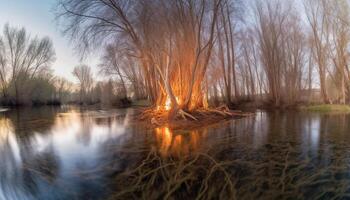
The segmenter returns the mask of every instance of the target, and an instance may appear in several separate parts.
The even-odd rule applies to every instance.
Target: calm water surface
[[[253,117],[229,121],[191,131],[173,131],[166,127],[149,130],[140,125],[129,123],[134,110],[83,110],[71,107],[55,108],[41,108],[10,110],[0,113],[0,200],[17,200],[113,199],[134,199],[193,198],[199,195],[200,199],[212,198],[265,199],[350,199],[350,115],[342,114],[324,114],[289,112],[259,112]]]

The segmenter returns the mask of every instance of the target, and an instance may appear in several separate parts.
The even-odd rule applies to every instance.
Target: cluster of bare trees
[[[345,103],[350,99],[350,72],[348,67],[350,32],[349,6],[346,0],[329,1],[323,0],[311,0],[289,1],[275,0],[269,1],[257,0],[247,3],[237,0],[121,0],[58,0],[57,12],[64,27],[64,32],[72,37],[84,53],[98,47],[105,48],[99,68],[101,73],[113,79],[124,97],[132,95],[136,98],[148,98],[154,105],[161,106],[169,105],[174,113],[180,109],[189,110],[207,106],[207,102],[233,104],[243,100],[264,100],[275,106],[292,105],[302,101],[311,100],[311,93],[316,93],[318,88],[324,103],[336,102]]]
[[[90,67],[86,65],[77,65],[73,70],[73,75],[78,79],[79,85],[79,101],[82,102],[87,100],[87,97],[88,99],[93,88],[93,75]]]
[[[260,59],[259,63],[265,73],[267,89],[270,95],[270,99],[275,106],[279,106],[283,103],[294,103],[300,95],[299,93],[302,88],[302,82],[304,55],[305,39],[300,22],[301,20],[297,13],[293,11],[292,4],[282,4],[282,0],[277,2],[258,2],[255,8],[256,16],[255,30],[258,52],[259,50]]]
[[[205,106],[206,100],[203,90],[205,78],[215,44],[215,37],[219,19],[224,19],[226,34],[233,31],[230,16],[233,1],[219,0],[185,1],[181,0],[171,1],[162,0],[150,1],[106,1],[102,0],[84,1],[59,1],[59,14],[65,17],[66,31],[79,41],[85,50],[97,44],[107,44],[103,67],[110,71],[111,67],[118,77],[123,81],[119,65],[132,62],[132,67],[137,65],[142,70],[142,82],[131,77],[130,81],[144,86],[150,100],[157,105],[164,105],[168,101],[175,112],[179,109],[193,109]],[[123,41],[122,48],[115,47],[115,41]],[[230,58],[234,54],[231,43],[229,48]],[[122,56],[125,58],[116,60],[116,56]],[[138,70],[130,73],[134,76]],[[125,59],[126,62],[118,62]]]
[[[324,102],[329,103],[333,101],[344,103],[349,99],[349,77],[348,58],[349,60],[348,50],[350,35],[350,29],[349,25],[350,20],[349,9],[349,3],[344,0],[330,2],[322,0],[323,1],[311,1],[306,5],[308,13],[308,21],[311,27],[312,33],[312,54],[315,62],[318,68],[321,92]]]
[[[58,104],[79,101],[75,98],[74,91],[74,84],[64,78],[58,77],[53,74],[51,67],[52,64],[55,60],[55,52],[51,40],[47,37],[40,38],[38,37],[31,37],[24,28],[11,27],[10,25],[6,24],[3,28],[3,33],[0,37],[0,105],[11,106],[41,104]]]
[[[106,47],[101,59],[101,63],[99,66],[101,74],[111,78],[116,78],[119,82],[116,86],[120,92],[118,92],[120,98],[126,99],[131,95],[135,100],[139,99],[143,99],[147,97],[144,82],[144,77],[141,68],[135,65],[135,60],[127,55],[125,50],[125,46],[121,43],[116,42],[115,44],[111,44]]]
[[[37,86],[40,85],[50,85],[48,81],[52,78],[50,72],[50,65],[55,59],[55,54],[51,40],[47,37],[41,38],[36,37],[31,38],[24,28],[18,29],[20,28],[10,27],[7,23],[3,29],[3,33],[0,37],[0,85],[2,96],[1,98],[2,102],[16,104],[22,104],[32,100],[39,99],[38,95],[43,95]],[[45,100],[49,99],[51,94],[45,94]],[[48,88],[45,92],[52,90]]]
[[[69,97],[71,103],[84,104],[84,105],[99,104],[107,106],[127,106],[131,103],[129,99],[128,90],[128,84],[124,80],[124,75],[122,75],[119,68],[119,64],[114,61],[108,60],[113,58],[106,57],[107,55],[103,58],[103,67],[101,67],[101,73],[113,77],[116,72],[121,81],[120,82],[116,81],[111,78],[109,80],[97,81],[95,80],[94,75],[90,66],[83,64],[75,66],[72,73],[78,82],[78,87],[72,88]]]
[[[259,52],[260,58],[256,66],[260,65],[264,72],[264,78],[255,80],[264,82],[257,88],[263,87],[264,92],[274,105],[289,105],[308,100],[314,88],[319,89],[319,96],[323,103],[345,103],[349,101],[349,89],[348,85],[349,81],[349,71],[347,62],[348,58],[348,51],[350,35],[349,28],[349,2],[341,0],[334,1],[318,0],[307,0],[299,1],[305,12],[296,9],[295,2],[276,1],[263,2],[258,0],[254,6],[254,11],[255,21],[253,27],[255,45]],[[304,18],[300,13],[305,14]],[[250,55],[255,55],[253,51]]]

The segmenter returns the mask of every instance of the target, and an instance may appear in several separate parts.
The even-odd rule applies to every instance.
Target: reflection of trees
[[[96,118],[95,121],[96,125],[107,125],[105,126],[110,127],[115,120],[115,118],[113,117],[98,117],[100,118]]]
[[[117,199],[150,197],[151,198],[195,198],[197,194],[201,197],[219,197],[229,199],[237,197],[244,199],[278,199],[282,197],[297,198],[311,198],[326,197],[331,192],[343,194],[349,183],[344,182],[350,175],[348,164],[350,158],[343,149],[348,147],[343,138],[350,139],[348,135],[339,135],[349,128],[342,116],[323,116],[319,118],[294,112],[277,112],[275,113],[268,113],[256,118],[244,119],[232,122],[224,126],[210,128],[204,138],[198,131],[201,149],[191,149],[188,154],[188,144],[191,144],[190,133],[179,134],[169,129],[160,128],[153,133],[145,133],[141,128],[136,128],[130,131],[129,137],[123,142],[124,146],[111,150],[109,147],[110,163],[119,164],[117,168],[113,168],[113,164],[107,164],[107,169],[117,169],[115,173],[111,173],[115,179],[112,185],[115,190],[112,197]],[[319,132],[320,139],[316,147],[310,145],[311,138],[304,137],[314,129]],[[309,122],[313,120],[319,121],[319,127]],[[337,146],[331,146],[336,141]],[[333,182],[339,179],[343,182]],[[310,153],[317,147],[317,151]]]
[[[112,148],[113,146],[106,147],[106,152],[109,152],[110,157],[109,162],[104,169],[110,169],[112,177],[116,178],[111,183],[114,190],[111,198],[121,199],[136,198],[143,198],[155,199],[183,197],[193,198],[197,196],[202,197],[214,198],[215,197],[228,198],[235,193],[234,180],[230,179],[228,168],[232,163],[228,160],[217,160],[220,156],[220,144],[226,143],[221,139],[229,137],[225,135],[221,138],[215,132],[207,133],[208,130],[204,128],[200,130],[190,131],[173,131],[166,127],[159,128],[153,131],[145,131],[138,127],[133,127],[122,146]],[[215,186],[211,183],[220,183]],[[206,143],[209,146],[202,146]]]
[[[172,131],[167,127],[163,127],[155,129],[156,147],[162,156],[170,156],[168,155],[177,156],[182,156],[187,155],[194,151],[197,151],[199,147],[199,143],[204,139],[202,138],[206,136],[206,131],[205,129],[201,131],[195,130],[184,132],[177,133],[176,131]]]
[[[25,154],[22,154],[23,158],[22,165],[18,170],[22,170],[23,178],[22,176],[23,181],[21,184],[25,186],[25,191],[34,196],[40,196],[46,193],[44,191],[50,190],[51,184],[57,179],[59,172],[60,167],[59,158],[57,157],[53,147],[51,146],[46,149],[42,152],[29,151]]]
[[[0,116],[0,161],[1,165],[0,170],[0,187],[0,198],[1,196],[1,191],[6,197],[6,199],[26,199],[31,196],[38,194],[39,185],[46,185],[49,177],[54,180],[58,171],[59,166],[58,161],[52,148],[45,149],[45,151],[38,153],[32,146],[32,137],[34,133],[45,133],[53,126],[56,110],[53,108],[42,108],[38,109],[22,108],[9,111]]]
[[[139,198],[146,197],[152,199],[168,197],[179,197],[183,195],[186,197],[194,197],[194,194],[204,197],[215,197],[227,198],[235,192],[233,180],[230,179],[228,168],[230,165],[230,161],[224,159],[220,161],[222,146],[226,146],[226,139],[230,138],[230,133],[225,134],[221,128],[217,132],[214,127],[209,134],[207,128],[191,131],[173,131],[166,127],[159,128],[151,131],[146,131],[141,127],[134,126],[128,129],[128,133],[117,139],[123,141],[120,146],[116,146],[115,142],[104,145],[105,156],[100,168],[115,178],[110,184],[114,191],[112,197],[118,199]],[[213,187],[212,182],[221,183]],[[187,184],[187,192],[183,189]],[[221,138],[220,133],[224,134]]]
[[[11,121],[16,135],[22,138],[27,138],[31,136],[35,132],[44,133],[48,130],[53,126],[56,115],[60,108],[50,107],[42,107],[38,108],[20,108],[8,111],[3,115]]]
[[[80,129],[77,133],[77,140],[86,146],[88,146],[91,142],[91,138],[93,134],[97,134],[92,132],[97,127],[105,127],[108,129],[106,132],[113,134],[113,128],[119,127],[123,127],[127,124],[128,118],[128,112],[121,114],[116,116],[115,113],[111,112],[94,112],[84,111],[80,110],[81,114],[76,115],[74,119],[75,122],[79,124],[80,128]],[[69,121],[70,125],[71,121]]]
[[[286,113],[280,112],[259,114],[254,118],[245,118],[192,131],[173,130],[163,127],[153,130],[147,130],[137,125],[118,129],[127,123],[127,117],[109,116],[102,112],[88,114],[74,113],[56,120],[52,130],[58,134],[68,130],[78,148],[89,152],[73,160],[60,160],[60,155],[53,145],[46,145],[39,151],[35,151],[30,137],[24,138],[27,143],[23,143],[16,135],[11,120],[3,118],[0,122],[0,200],[5,192],[9,198],[23,199],[33,196],[40,199],[44,199],[53,193],[59,197],[72,197],[73,193],[79,198],[85,195],[103,199],[107,196],[94,196],[96,191],[106,194],[106,190],[116,199],[143,198],[192,198],[219,197],[227,200],[236,197],[244,199],[278,199],[282,197],[314,199],[326,195],[326,191],[343,194],[349,185],[350,169],[350,155],[346,153],[349,148],[350,135],[345,133],[349,128],[349,115],[302,115],[291,112]],[[92,146],[98,148],[90,152]],[[83,142],[87,145],[77,144]],[[49,140],[44,142],[51,144]]]
[[[8,195],[6,199],[24,199],[28,198],[39,199],[47,199],[51,194],[61,198],[84,194],[75,194],[77,187],[85,188],[90,191],[89,195],[93,193],[97,190],[103,191],[103,183],[97,184],[99,177],[104,177],[105,171],[99,173],[93,170],[95,165],[99,163],[99,155],[104,153],[94,149],[104,147],[105,143],[114,143],[117,141],[113,137],[120,134],[123,126],[126,122],[126,115],[116,117],[104,112],[73,112],[63,113],[56,117],[56,110],[48,108],[38,108],[36,109],[22,109],[9,112],[0,117],[0,137],[0,199],[3,199],[3,195]],[[91,157],[68,160],[71,158],[65,158],[67,152],[64,148],[70,149],[73,144],[73,149],[78,148],[92,152]],[[65,134],[69,138],[67,146],[61,141],[66,141]],[[89,183],[85,183],[89,177],[92,181]],[[87,172],[83,176],[79,176],[80,171],[82,173]],[[78,143],[85,144],[82,148]],[[78,151],[72,154],[80,154]],[[82,156],[88,156],[81,152]],[[91,140],[96,138],[96,142]],[[63,169],[68,171],[60,171]]]
[[[91,130],[94,125],[94,123],[91,117],[87,117],[82,115],[79,116],[79,121],[80,129],[77,135],[77,140],[86,146],[87,146],[90,144],[91,138]]]
[[[16,142],[16,138],[14,136],[12,125],[8,119],[4,118],[0,118],[0,198],[11,198],[20,199],[23,194],[18,192],[20,189],[14,190],[17,188],[23,186],[19,183],[21,183],[22,174],[20,170],[18,170],[20,158],[18,154],[18,146]]]
[[[59,172],[60,165],[59,158],[57,157],[53,147],[51,146],[50,146],[42,152],[32,155],[27,155],[26,158],[28,159],[24,159],[24,164],[23,162],[24,169],[29,176],[33,175],[39,177],[46,182],[53,182],[56,178]]]

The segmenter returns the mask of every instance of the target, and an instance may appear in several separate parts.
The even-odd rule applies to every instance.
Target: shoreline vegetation
[[[168,127],[173,130],[190,130],[209,125],[221,123],[228,120],[233,120],[256,115],[255,114],[256,110],[265,110],[269,111],[282,110],[292,110],[304,112],[335,113],[350,113],[350,106],[345,104],[332,104],[300,102],[289,106],[284,105],[276,106],[267,100],[241,100],[229,106],[226,106],[225,102],[215,103],[211,102],[206,108],[203,107],[192,110],[180,109],[180,107],[174,115],[171,114],[171,109],[165,109],[165,107],[156,106],[150,101],[146,99],[137,100],[125,97],[124,99],[119,98],[115,98],[106,104],[98,100],[84,103],[79,101],[79,100],[67,102],[56,101],[44,102],[34,101],[30,104],[0,104],[0,111],[6,111],[13,108],[21,107],[60,106],[66,105],[77,106],[85,108],[110,109],[111,108],[136,108],[137,112],[132,117],[131,123],[141,123],[150,128]]]
[[[309,105],[301,106],[300,105],[299,110],[304,111],[312,112],[329,113],[350,113],[350,107],[349,105],[335,104],[317,104],[313,105]]]
[[[175,117],[169,119],[169,112],[166,110],[158,109],[151,105],[149,101],[145,100],[141,100],[137,101],[131,101],[127,104],[116,106],[107,106],[100,104],[83,105],[77,103],[65,104],[63,105],[68,105],[89,108],[100,108],[104,109],[115,108],[136,108],[136,113],[132,116],[131,124],[143,123],[145,127],[152,128],[167,127],[172,130],[190,130],[199,128],[205,126],[210,126],[230,120],[234,120],[254,116],[256,110],[260,109],[269,111],[274,110],[293,110],[303,112],[334,113],[350,113],[350,105],[334,104],[303,104],[286,107],[277,107],[268,106],[268,104],[258,103],[248,103],[237,105],[230,108],[226,106],[212,107],[204,109],[199,109],[192,111],[179,111]],[[0,106],[0,112],[4,112],[13,108],[23,107],[27,107],[29,106]],[[52,106],[62,106],[63,104],[36,104],[29,107]]]
[[[144,121],[148,127],[155,128],[165,126],[173,130],[184,129],[188,130],[199,128],[203,126],[203,125],[207,126],[215,124],[220,123],[227,120],[233,120],[242,118],[246,117],[250,117],[255,115],[256,110],[260,109],[263,110],[291,110],[303,112],[315,112],[328,114],[337,113],[343,113],[345,114],[350,113],[350,106],[341,104],[322,104],[302,105],[303,104],[286,107],[279,107],[279,108],[268,106],[256,106],[246,107],[242,106],[244,111],[240,110],[236,110],[231,109],[226,106],[220,106],[222,107],[204,109],[196,110],[192,112],[179,112],[174,119],[168,119],[168,112],[160,111],[151,107],[146,107],[142,112],[137,115],[136,120],[139,121]]]

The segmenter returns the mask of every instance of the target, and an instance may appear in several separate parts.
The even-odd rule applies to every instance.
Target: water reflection
[[[206,129],[200,130],[182,131],[178,132],[180,131],[175,132],[171,130],[167,127],[160,127],[162,128],[157,128],[155,129],[157,144],[157,148],[161,155],[165,157],[168,156],[185,156],[192,152],[198,151],[200,144],[199,144],[201,140],[207,136],[206,131],[208,130]]]
[[[172,198],[195,198],[197,193],[209,198],[272,199],[289,198],[294,199],[341,198],[350,196],[350,116],[343,114],[330,115],[293,112],[257,112],[256,116],[252,117],[223,122],[211,126],[189,131],[179,130],[172,130],[165,126],[152,130],[147,129],[141,124],[129,123],[134,110],[85,110],[68,107],[58,108],[20,109],[0,113],[0,199],[12,200],[105,199],[139,199],[145,197],[152,199],[161,199],[168,195]]]
[[[108,141],[113,141],[122,135],[125,131],[128,113],[124,114],[122,118],[110,113],[95,112],[91,113],[74,110],[53,115],[52,119],[45,119],[46,114],[33,114],[33,112],[23,111],[19,112],[15,110],[1,117],[0,118],[0,199],[67,199],[76,194],[81,186],[88,188],[93,186],[87,184],[81,185],[82,178],[78,177],[76,172],[87,170],[96,167],[100,160],[101,147]],[[48,121],[53,123],[44,123]],[[72,189],[68,186],[74,186]]]

